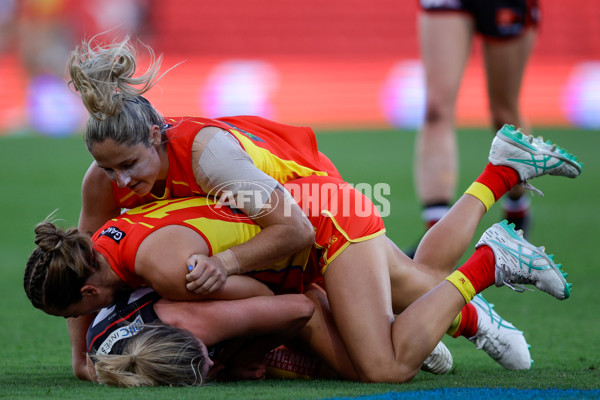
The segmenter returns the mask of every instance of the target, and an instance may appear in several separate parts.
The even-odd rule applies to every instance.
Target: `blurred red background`
[[[168,73],[147,96],[164,115],[205,115],[258,114],[284,122],[321,128],[360,129],[396,126],[414,129],[422,117],[423,93],[416,33],[417,1],[366,0],[307,0],[300,2],[289,0],[222,0],[216,1],[160,0],[4,0],[0,4],[0,133],[33,129],[59,135],[80,129],[84,114],[78,101],[65,91],[64,67],[68,53],[81,39],[111,29],[109,36],[131,34],[164,55],[163,70],[185,61]],[[578,125],[591,128],[600,127],[600,8],[597,0],[581,0],[575,3],[558,0],[541,0],[542,21],[536,46],[525,76],[522,95],[523,112],[534,125]],[[462,126],[488,126],[485,78],[480,57],[480,43],[476,41],[459,96],[457,121]],[[147,55],[141,50],[142,66]]]

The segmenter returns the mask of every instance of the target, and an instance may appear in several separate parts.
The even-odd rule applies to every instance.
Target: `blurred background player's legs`
[[[474,21],[468,14],[453,12],[430,13],[424,12],[419,15],[419,41],[422,60],[424,65],[427,96],[425,119],[424,124],[417,137],[414,176],[415,187],[418,198],[423,206],[423,219],[427,230],[448,211],[454,199],[458,173],[458,152],[455,131],[455,107],[462,76],[469,56],[474,29]],[[410,257],[416,248],[416,243],[414,249],[406,251]]]
[[[529,29],[519,36],[504,40],[489,40],[484,42],[484,56],[490,109],[494,128],[498,130],[506,123],[522,128],[525,133],[532,134],[528,122],[524,120],[520,112],[519,101],[521,85],[527,61],[532,50],[536,35],[535,29]],[[530,220],[529,208],[530,202],[530,197],[521,186],[517,186],[504,197],[503,206],[505,218],[516,225],[517,229],[523,229],[526,233]]]
[[[426,231],[445,215],[454,200],[458,171],[458,152],[455,130],[455,112],[456,102],[466,62],[469,58],[473,35],[481,29],[476,24],[477,15],[464,12],[422,12],[419,17],[419,45],[424,66],[427,96],[425,122],[417,137],[414,176],[417,196],[423,208],[422,217]],[[506,123],[520,127],[529,134],[530,128],[519,112],[519,100],[521,85],[527,61],[532,49],[536,34],[535,29],[526,29],[518,36],[503,37],[500,33],[485,37],[483,43],[483,55],[486,70],[488,95],[494,133]],[[504,217],[521,229],[527,230],[530,217],[529,211],[530,199],[520,185],[514,188],[503,200]],[[415,246],[407,251],[408,256],[414,255]]]

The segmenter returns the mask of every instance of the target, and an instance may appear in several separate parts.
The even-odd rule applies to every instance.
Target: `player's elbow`
[[[298,219],[294,225],[294,234],[295,242],[297,246],[297,250],[305,248],[313,245],[315,241],[315,233],[314,228],[308,219],[309,218],[302,218]]]

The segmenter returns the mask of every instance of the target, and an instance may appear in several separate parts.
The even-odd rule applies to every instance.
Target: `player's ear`
[[[157,125],[153,125],[150,130],[150,137],[149,137],[151,145],[157,145],[161,144],[162,140],[161,132],[160,129]]]
[[[94,296],[98,294],[98,290],[97,287],[94,286],[89,284],[85,284],[81,289],[81,292],[82,296]]]

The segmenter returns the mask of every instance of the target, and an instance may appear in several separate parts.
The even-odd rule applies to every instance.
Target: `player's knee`
[[[425,115],[425,122],[430,124],[434,124],[449,121],[451,121],[453,117],[451,111],[440,102],[433,100],[427,102],[427,105]]]
[[[427,95],[426,102],[425,118],[426,122],[430,122],[449,121],[453,120],[454,108],[455,101],[453,96],[451,93],[444,90],[437,90],[433,91],[429,91]]]
[[[315,310],[315,304],[307,296],[302,296],[300,301],[298,303],[298,307],[300,308],[299,315],[299,321],[300,327],[305,325],[312,317]]]
[[[402,362],[396,362],[391,365],[385,363],[381,363],[376,366],[372,366],[371,368],[367,368],[359,372],[360,379],[365,382],[374,383],[408,383],[416,376],[419,370],[418,368],[416,369],[412,366]]]

